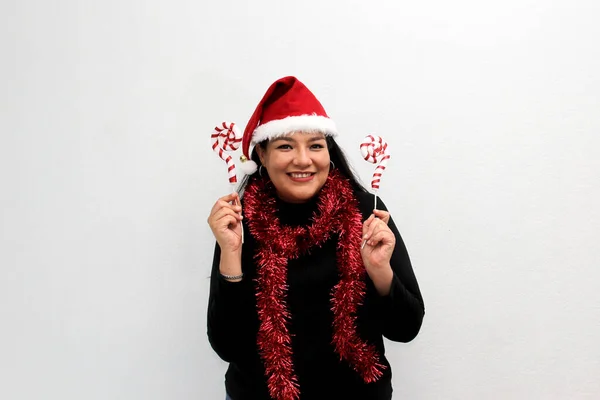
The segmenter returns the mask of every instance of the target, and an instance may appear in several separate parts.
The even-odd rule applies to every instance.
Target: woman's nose
[[[295,165],[302,166],[307,166],[311,164],[312,164],[312,160],[308,151],[308,149],[299,149],[296,154],[294,161]]]

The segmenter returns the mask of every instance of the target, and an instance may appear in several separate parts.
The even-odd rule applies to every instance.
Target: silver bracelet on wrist
[[[239,275],[228,275],[220,273],[220,274],[224,279],[229,280],[233,280],[242,279],[244,275],[243,273]]]

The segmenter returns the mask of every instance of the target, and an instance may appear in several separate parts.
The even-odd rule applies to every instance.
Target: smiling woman
[[[268,175],[276,189],[277,194],[280,199],[291,203],[302,203],[311,199],[324,185],[330,170],[330,158],[325,137],[322,133],[305,133],[299,132],[269,141],[264,147],[258,146],[257,151],[261,163],[267,171]]]
[[[258,174],[251,173],[242,183],[243,199],[234,194],[222,197],[213,206],[208,221],[217,241],[212,270],[208,315],[208,338],[214,350],[229,366],[226,376],[227,397],[233,400],[311,400],[329,398],[352,400],[390,400],[392,395],[391,367],[385,355],[383,337],[399,342],[409,342],[419,333],[424,314],[423,300],[403,240],[382,201],[380,210],[372,210],[373,198],[358,182],[335,140],[337,130],[316,97],[295,77],[286,77],[277,81],[269,88],[246,126],[242,145],[245,158],[258,165]],[[246,240],[241,242],[243,228]]]

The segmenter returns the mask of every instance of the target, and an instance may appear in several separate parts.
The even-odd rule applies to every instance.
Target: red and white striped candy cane
[[[377,203],[377,192],[379,188],[381,177],[386,168],[387,161],[390,157],[388,145],[382,137],[368,134],[360,145],[361,153],[365,160],[374,164],[378,163],[372,178],[371,186],[375,193],[375,210]]]
[[[220,126],[216,126],[213,133],[211,135],[213,149],[227,164],[229,177],[229,181],[232,185],[237,183],[237,179],[235,167],[235,164],[232,157],[226,151],[234,151],[238,149],[242,141],[242,136],[235,123],[223,122]]]
[[[216,126],[211,136],[213,150],[226,162],[228,170],[229,180],[235,192],[235,185],[237,182],[236,169],[235,164],[231,155],[227,154],[228,151],[234,151],[238,149],[242,141],[242,135],[237,127],[234,123],[222,122],[220,126]],[[244,241],[244,229],[242,225],[241,236],[242,244]]]

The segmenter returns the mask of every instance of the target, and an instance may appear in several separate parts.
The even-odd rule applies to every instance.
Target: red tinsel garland
[[[382,376],[385,365],[380,363],[380,357],[374,346],[365,342],[359,335],[356,328],[357,310],[364,298],[366,290],[365,272],[360,251],[362,232],[362,218],[350,183],[333,169],[319,195],[317,211],[313,214],[312,225],[295,227],[282,225],[276,214],[275,191],[271,180],[257,179],[247,186],[244,197],[244,213],[250,231],[257,241],[258,245],[255,256],[258,267],[257,276],[257,304],[260,323],[257,342],[265,367],[269,391],[272,398],[279,400],[294,400],[299,398],[300,392],[292,361],[291,339],[287,324],[291,316],[286,304],[288,259],[298,258],[315,246],[320,246],[336,232],[339,236],[337,251],[338,268],[340,279],[333,289],[331,303],[334,316],[333,324],[334,332],[332,340],[336,352],[356,370],[367,384],[373,382]]]

